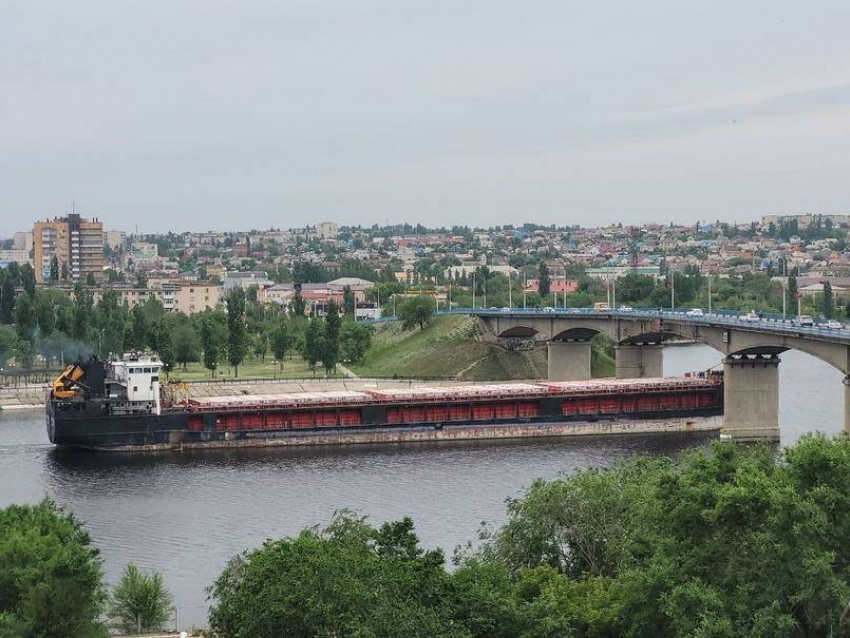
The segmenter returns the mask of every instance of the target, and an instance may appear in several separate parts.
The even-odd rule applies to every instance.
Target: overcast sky
[[[287,227],[328,220],[348,224],[395,222],[484,225],[529,221],[594,225],[606,222],[750,220],[770,211],[850,212],[850,3],[846,0],[648,1],[366,0],[4,0],[0,5],[0,235],[31,227],[32,220],[68,211],[73,200],[84,215],[101,217],[109,228],[146,231]]]

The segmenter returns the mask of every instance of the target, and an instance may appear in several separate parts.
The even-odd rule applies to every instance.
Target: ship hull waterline
[[[709,433],[720,432],[722,421],[722,406],[695,410],[647,412],[611,415],[578,415],[567,417],[547,416],[536,419],[525,419],[440,423],[378,424],[350,426],[223,431],[194,431],[185,428],[186,414],[114,416],[64,419],[48,412],[48,431],[52,442],[59,446],[118,452],[150,452],[187,449],[339,445],[562,437],[640,434]]]

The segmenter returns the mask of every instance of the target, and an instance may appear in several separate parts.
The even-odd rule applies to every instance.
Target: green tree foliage
[[[545,262],[541,262],[538,271],[538,294],[544,299],[549,296],[551,284],[548,269]]]
[[[17,337],[14,330],[9,326],[0,325],[0,367],[5,366],[7,361],[14,353]]]
[[[317,364],[321,359],[324,349],[323,341],[324,337],[323,322],[315,318],[309,321],[305,332],[303,346],[302,354],[310,369],[315,370]]]
[[[301,317],[305,316],[306,307],[306,303],[303,298],[301,294],[300,288],[296,288],[291,305],[291,312],[292,316],[297,317]]]
[[[152,344],[160,359],[163,365],[163,369],[167,376],[174,369],[176,362],[176,354],[174,342],[172,336],[172,330],[169,321],[162,317],[158,322],[154,334],[154,343]]]
[[[19,340],[25,340],[32,343],[37,323],[36,310],[30,293],[26,292],[22,292],[17,301],[15,309],[15,327]]]
[[[337,303],[332,299],[328,302],[325,320],[325,330],[323,339],[322,360],[326,375],[330,375],[335,369],[339,358],[340,340],[341,320]]]
[[[823,284],[823,291],[821,311],[824,317],[829,318],[833,317],[835,310],[835,304],[833,290],[830,282],[826,281]]]
[[[211,371],[213,378],[220,363],[227,338],[227,329],[225,320],[221,312],[206,312],[201,320],[200,336],[201,342],[201,348],[203,352],[203,366]]]
[[[765,636],[845,636],[849,628],[839,620],[850,593],[850,553],[846,542],[850,527],[842,508],[850,505],[850,441],[811,437],[800,442],[779,460],[768,447],[748,449],[724,443],[688,455],[679,461],[635,461],[607,470],[585,471],[569,479],[534,483],[524,498],[509,502],[509,522],[487,544],[477,559],[504,565],[522,596],[545,614],[547,621],[566,626],[577,636]],[[529,590],[529,578],[538,581]]]
[[[189,362],[199,361],[200,358],[201,346],[198,335],[193,326],[187,321],[183,321],[173,330],[174,356],[176,364],[182,365],[185,371]]]
[[[136,305],[130,312],[130,348],[141,351],[148,347],[149,343],[149,320],[141,305]]]
[[[291,338],[289,334],[287,321],[285,315],[281,315],[276,324],[271,335],[271,347],[274,358],[279,364],[281,369],[283,369],[283,362],[286,354],[290,347],[290,342]]]
[[[422,329],[426,326],[434,314],[435,306],[432,299],[424,296],[415,296],[407,299],[399,304],[397,312],[399,319],[405,329],[412,329],[418,326]]]
[[[793,275],[788,278],[788,293],[792,299],[796,298],[798,291],[798,287],[797,278]]]
[[[248,347],[248,341],[245,320],[245,311],[246,301],[245,294],[242,288],[236,287],[227,296],[226,302],[227,310],[228,335],[227,354],[229,363],[234,367],[234,373],[238,378],[238,366],[244,360]]]
[[[51,283],[55,283],[59,281],[59,275],[60,273],[59,268],[58,259],[56,255],[54,255],[51,260],[50,265],[49,280]]]
[[[356,363],[360,361],[368,350],[371,345],[375,330],[373,326],[366,324],[347,320],[343,322],[340,335],[340,355],[343,361],[351,363]]]
[[[29,263],[26,263],[20,267],[20,284],[24,291],[28,293],[32,299],[34,298],[36,290],[36,278],[33,266]]]
[[[173,597],[166,587],[162,575],[158,573],[145,574],[131,563],[126,566],[125,570],[112,593],[109,613],[114,625],[126,633],[150,633],[163,630],[171,615],[173,608]]]
[[[6,272],[2,280],[2,284],[0,287],[0,323],[7,324],[12,324],[14,321],[14,316],[16,300],[16,295],[14,282],[12,277]]]
[[[119,303],[117,294],[113,289],[108,289],[103,292],[100,300],[95,308],[94,317],[95,328],[98,332],[96,342],[100,356],[105,359],[111,355],[119,356],[123,353],[125,329],[128,318],[128,309]]]
[[[343,307],[345,316],[351,318],[355,318],[355,297],[350,287],[351,286],[344,286],[343,293]]]
[[[81,341],[85,341],[87,336],[87,332],[93,321],[94,312],[93,299],[91,291],[78,284],[74,288],[74,298],[73,315],[72,336]]]
[[[36,319],[41,337],[50,337],[56,326],[56,318],[57,308],[61,306],[65,300],[65,296],[52,289],[41,289],[36,291],[35,302]]]
[[[214,633],[221,638],[248,636],[275,636],[281,638],[307,636],[370,636],[386,638],[469,637],[468,632],[453,622],[451,606],[451,581],[443,566],[443,557],[440,551],[425,552],[420,548],[409,519],[388,523],[377,529],[349,513],[341,513],[323,530],[308,530],[293,538],[267,542],[262,548],[233,558],[211,589],[210,625]]]
[[[82,524],[50,501],[46,500],[37,505],[13,505],[0,510],[0,635],[28,638],[91,638],[107,635],[99,620],[105,599],[100,558]]]

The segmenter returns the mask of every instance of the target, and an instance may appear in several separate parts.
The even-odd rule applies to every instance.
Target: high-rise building
[[[34,264],[37,282],[49,281],[52,261],[56,258],[59,278],[67,271],[69,281],[85,281],[91,273],[97,282],[103,278],[104,259],[103,254],[103,224],[96,219],[89,221],[83,220],[79,214],[73,213],[65,217],[43,222],[36,222],[33,229],[34,252]]]

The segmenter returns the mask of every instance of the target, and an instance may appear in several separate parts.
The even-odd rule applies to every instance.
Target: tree
[[[307,362],[310,369],[315,370],[317,364],[321,359],[324,350],[323,339],[324,337],[321,320],[314,318],[309,321],[305,334],[304,340],[303,353],[304,358]]]
[[[535,482],[523,498],[508,502],[509,522],[485,544],[473,561],[504,566],[527,607],[518,611],[550,626],[567,627],[571,636],[722,636],[726,637],[847,635],[848,628],[839,621],[849,595],[850,553],[846,542],[850,521],[843,513],[850,504],[850,440],[806,437],[777,458],[767,446],[747,449],[725,443],[689,453],[677,460],[640,460],[622,463],[607,470],[588,470],[563,480]]]
[[[354,363],[358,363],[363,357],[370,347],[374,333],[374,327],[364,323],[358,323],[348,320],[343,322],[340,337],[340,355],[343,361]]]
[[[218,320],[220,313],[207,313],[201,321],[201,328],[200,333],[201,343],[201,347],[203,351],[203,361],[204,367],[210,370],[212,376],[214,377],[222,355],[222,350],[227,338],[226,329],[222,321]]]
[[[422,296],[410,297],[400,304],[399,303],[397,314],[404,328],[409,330],[414,328],[418,325],[422,329],[428,324],[434,312],[434,303],[431,298]]]
[[[136,350],[144,350],[149,344],[148,331],[149,333],[149,324],[147,316],[141,305],[135,305],[130,312],[130,341],[131,349]]]
[[[337,304],[332,298],[327,305],[327,310],[325,320],[325,329],[323,341],[322,360],[326,375],[330,375],[335,369],[339,358],[340,338],[341,321]]]
[[[550,292],[550,278],[547,266],[545,262],[541,262],[539,266],[538,287],[538,292],[542,299],[547,298]]]
[[[228,329],[228,343],[227,354],[229,363],[234,367],[234,373],[238,378],[238,366],[244,359],[247,352],[248,342],[244,316],[246,303],[244,289],[237,287],[229,293],[226,300]]]
[[[5,366],[8,359],[13,355],[17,340],[15,332],[12,328],[8,326],[0,325],[0,367]]]
[[[292,316],[296,317],[301,316],[305,316],[306,304],[301,294],[300,288],[296,288],[293,299],[291,305],[291,312]]]
[[[105,598],[105,591],[102,584],[102,560],[82,524],[72,515],[66,513],[53,502],[46,500],[36,505],[12,505],[0,510],[0,633],[6,628],[8,636],[47,638],[89,638],[106,634],[99,620]]]
[[[788,292],[792,299],[796,298],[798,291],[798,286],[796,277],[792,275],[788,279]]]
[[[175,363],[182,365],[185,371],[189,362],[199,361],[200,355],[200,350],[201,346],[196,332],[192,325],[187,322],[176,327],[173,332],[174,354]]]
[[[176,356],[175,349],[172,337],[172,331],[168,321],[163,317],[158,323],[155,332],[154,346],[162,364],[167,377],[176,364]]]
[[[344,316],[354,318],[355,316],[355,297],[351,289],[351,287],[346,285],[343,289],[343,300]]]
[[[376,529],[349,513],[342,512],[323,530],[305,530],[296,537],[267,542],[263,547],[232,559],[211,589],[210,627],[219,638],[246,636],[380,636],[384,638],[460,638],[470,636],[453,618],[451,578],[444,569],[442,552],[421,550],[410,519],[388,523]]]
[[[823,288],[822,311],[825,318],[832,318],[835,310],[835,305],[833,292],[831,284],[829,281],[823,281]]]
[[[64,283],[64,281],[68,281],[69,277],[69,270],[67,262],[63,262],[61,268],[61,279]]]
[[[87,333],[93,318],[93,299],[91,291],[84,288],[79,283],[74,286],[73,330],[71,335],[81,341],[86,341]]]
[[[12,324],[14,320],[14,315],[16,299],[15,287],[11,276],[7,274],[3,278],[2,285],[0,288],[0,323],[7,324]]]
[[[173,597],[165,586],[163,576],[158,573],[144,574],[134,564],[130,563],[126,567],[124,572],[113,590],[110,608],[110,615],[115,625],[125,633],[150,633],[163,630],[171,615],[173,607]]]
[[[37,323],[41,337],[47,337],[51,335],[56,325],[56,309],[59,304],[57,299],[53,295],[56,291],[49,289],[41,289],[36,292],[35,303],[35,308]]]
[[[31,296],[28,292],[23,292],[18,299],[15,310],[15,322],[16,332],[20,340],[26,340],[32,343],[37,323],[36,311]]]
[[[283,314],[279,319],[277,325],[272,333],[271,340],[271,347],[274,358],[279,364],[282,371],[283,367],[283,361],[290,344],[286,318]]]
[[[58,282],[60,273],[59,268],[58,259],[56,255],[53,255],[50,264],[49,282],[53,283]]]
[[[36,289],[36,280],[34,268],[30,263],[26,263],[20,267],[20,275],[21,287],[29,294],[31,298],[34,298]]]
[[[91,287],[97,286],[97,282],[93,272],[88,272],[86,278],[86,286]]]

